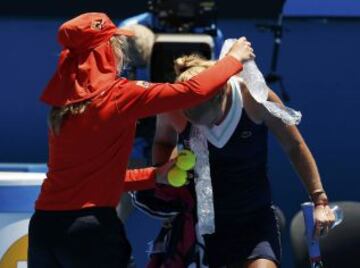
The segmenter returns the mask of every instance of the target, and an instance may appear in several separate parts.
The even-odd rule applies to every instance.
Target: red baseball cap
[[[41,100],[46,103],[53,106],[62,106],[80,102],[94,97],[100,93],[111,88],[113,84],[117,81],[117,70],[113,50],[109,41],[112,36],[117,35],[133,36],[133,31],[117,28],[105,13],[85,13],[66,22],[60,26],[58,33],[58,40],[63,47],[55,74],[49,82],[42,95]]]
[[[98,45],[105,41],[107,41],[114,35],[118,35],[133,36],[134,32],[125,29],[117,28],[107,15],[103,13],[92,12],[83,14],[68,21],[61,25],[58,32],[58,39],[61,45],[62,45],[66,48],[77,50],[85,50],[94,48]]]

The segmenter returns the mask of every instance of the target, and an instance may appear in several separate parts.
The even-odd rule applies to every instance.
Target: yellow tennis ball
[[[180,187],[186,184],[187,180],[187,172],[184,170],[180,169],[176,166],[174,166],[174,167],[170,169],[167,176],[169,184],[174,187]]]
[[[181,169],[184,170],[190,170],[194,168],[196,163],[196,157],[194,153],[192,151],[188,150],[183,150],[179,152],[176,162],[176,166]]]

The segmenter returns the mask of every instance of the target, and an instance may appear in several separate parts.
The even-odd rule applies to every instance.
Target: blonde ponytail
[[[207,60],[201,56],[196,54],[191,54],[191,55],[179,57],[174,62],[174,67],[177,77],[176,81],[179,82],[183,82],[189,80],[189,79],[215,64],[215,61]]]

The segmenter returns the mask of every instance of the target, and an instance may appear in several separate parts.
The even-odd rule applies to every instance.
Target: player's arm
[[[153,165],[157,166],[167,162],[171,157],[172,154],[176,154],[177,137],[178,137],[177,133],[173,127],[172,123],[168,115],[164,114],[157,115],[155,138],[154,136],[152,151],[152,157]],[[177,205],[170,201],[165,201],[157,197],[154,191],[141,191],[133,193],[133,203],[138,209],[146,214],[159,218],[169,218],[177,215],[178,211]],[[161,191],[161,188],[156,189]]]
[[[303,181],[308,192],[312,197],[313,201],[317,204],[327,204],[327,199],[320,177],[316,163],[313,156],[299,131],[297,127],[284,124],[280,119],[273,116],[266,111],[264,117],[264,122],[275,136],[282,146],[284,150],[290,159],[295,169],[302,180]],[[269,91],[269,100],[283,105],[280,99],[273,91]]]
[[[177,154],[176,148],[178,136],[176,128],[178,121],[176,115],[175,117],[171,114],[161,114],[157,116],[155,137],[154,138],[152,150],[152,164],[158,168],[153,167],[138,169],[127,170],[125,181],[125,189],[130,190],[141,190],[155,187],[156,182],[164,183],[167,184],[166,175],[173,163],[168,160],[175,158]]]
[[[168,114],[161,114],[157,116],[155,136],[154,137],[152,149],[152,160],[154,165],[158,165],[162,164],[166,162],[170,159],[175,157],[177,153],[176,149],[178,137],[178,133],[176,130],[172,121],[172,117]]]
[[[327,203],[327,198],[323,188],[316,163],[310,151],[298,129],[296,126],[290,126],[285,124],[279,118],[275,117],[266,110],[264,106],[259,103],[252,97],[247,88],[245,83],[241,84],[244,106],[245,110],[251,119],[256,123],[260,124],[264,123],[275,136],[288,156],[299,176],[302,179],[309,194],[322,191],[324,193],[318,194],[313,196],[315,203]],[[269,95],[268,100],[275,102],[282,106],[283,104],[278,96],[271,90],[269,90]]]
[[[316,234],[319,235],[321,230],[328,230],[330,225],[334,222],[335,217],[328,204],[328,199],[322,184],[319,172],[314,157],[296,126],[292,126],[284,124],[279,118],[275,117],[266,110],[263,105],[257,104],[251,108],[255,110],[254,114],[257,118],[259,122],[263,122],[275,136],[281,145],[304,184],[312,200],[316,206],[315,212],[316,228]],[[283,105],[279,97],[270,89],[268,100]]]

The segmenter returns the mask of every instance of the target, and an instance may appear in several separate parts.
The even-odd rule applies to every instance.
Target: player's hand
[[[331,228],[331,227],[335,220],[335,216],[333,212],[329,206],[327,205],[317,205],[314,210],[315,231],[314,236],[315,234],[315,238],[319,239],[321,237],[319,236],[324,236],[328,233]]]
[[[242,63],[244,63],[247,61],[255,58],[255,56],[253,48],[252,49],[251,44],[245,37],[241,37],[236,41],[230,49],[228,53],[228,55],[230,55],[234,57]]]

